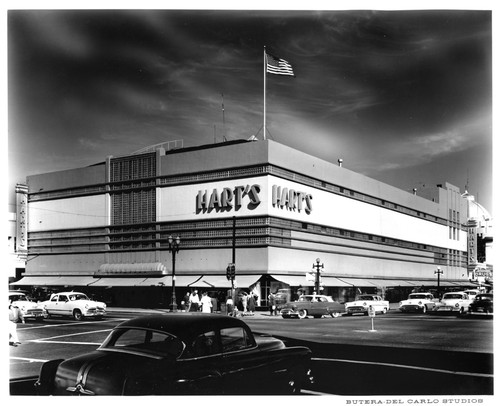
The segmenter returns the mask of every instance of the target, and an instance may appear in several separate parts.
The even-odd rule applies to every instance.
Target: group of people
[[[214,304],[212,299],[206,292],[202,292],[201,298],[196,289],[190,293],[188,292],[185,296],[181,303],[181,310],[188,312],[197,312],[210,313],[214,311]]]

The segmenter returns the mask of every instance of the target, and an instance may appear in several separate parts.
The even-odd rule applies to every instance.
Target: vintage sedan
[[[408,299],[400,302],[399,307],[400,312],[416,312],[425,313],[429,310],[433,309],[436,301],[431,293],[411,293],[408,297]]]
[[[494,310],[493,301],[493,293],[478,293],[475,298],[470,305],[468,309],[468,315],[482,315],[493,316],[493,308]]]
[[[345,305],[346,315],[363,314],[368,315],[368,311],[370,306],[377,312],[385,314],[389,309],[389,301],[383,300],[381,296],[377,295],[369,294],[364,294],[357,297],[355,301],[346,303]]]
[[[114,328],[100,347],[90,353],[65,360],[53,360],[43,364],[36,386],[39,394],[56,395],[184,395],[207,394],[277,394],[298,393],[303,384],[312,378],[310,374],[311,351],[305,347],[286,347],[282,341],[271,336],[255,335],[241,319],[217,314],[189,313],[168,313],[140,317],[123,322]]]
[[[345,307],[341,304],[333,300],[330,296],[320,295],[301,295],[297,301],[286,303],[280,312],[281,316],[285,318],[297,317],[301,319],[307,318],[309,314],[315,318],[319,318],[325,315],[328,315],[332,317],[337,317],[344,313],[345,313]]]
[[[436,313],[453,313],[457,312],[460,314],[464,314],[468,311],[469,305],[473,302],[466,293],[462,291],[458,292],[448,292],[444,294],[442,298],[435,306],[432,311]]]
[[[51,295],[50,300],[42,302],[42,304],[46,311],[49,317],[55,315],[72,317],[76,320],[80,320],[86,317],[102,318],[106,313],[106,304],[89,299],[86,294],[79,292],[63,292]]]
[[[37,321],[40,321],[47,317],[46,311],[42,305],[36,302],[28,296],[25,292],[19,291],[9,291],[9,301],[11,305],[18,308],[20,312],[20,317],[23,319],[33,319]]]

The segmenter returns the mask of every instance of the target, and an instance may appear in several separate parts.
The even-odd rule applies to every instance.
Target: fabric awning
[[[57,280],[60,278],[57,276],[24,276],[23,278],[18,281],[12,283],[9,285],[19,285],[21,286],[25,285],[36,286],[48,286],[55,285]]]
[[[370,281],[370,279],[355,278],[345,277],[338,277],[338,279],[354,287],[370,287],[377,286],[377,284],[373,282]]]
[[[121,276],[125,277],[130,276],[146,277],[150,275],[159,276],[167,274],[166,266],[162,263],[156,262],[158,263],[125,263],[103,264],[99,266],[99,270],[95,274],[96,277],[116,276]]]
[[[314,281],[309,281],[307,280],[305,275],[302,276],[298,275],[274,275],[273,273],[272,277],[277,280],[283,283],[287,284],[291,286],[314,286]]]
[[[405,280],[382,279],[370,279],[369,281],[372,283],[376,284],[377,286],[390,287],[395,287],[399,286],[404,287],[413,287],[417,286],[413,282]]]
[[[258,282],[258,281],[261,277],[261,275],[236,275],[235,281],[236,287],[241,288],[248,288]]]
[[[219,275],[207,275],[200,278],[192,283],[189,284],[190,287],[205,288],[215,288],[213,287],[222,288],[231,288],[231,282],[225,276]]]
[[[20,280],[10,284],[13,285],[17,285],[24,286],[22,285],[37,286],[87,286],[92,284],[96,282],[96,279],[91,276],[25,276]]]
[[[137,286],[161,286],[172,287],[172,277],[173,276],[169,275],[158,278],[147,278]],[[201,275],[176,275],[175,283],[177,287],[188,287],[192,283],[199,279]]]
[[[112,277],[107,278],[99,278],[96,282],[92,284],[92,287],[98,287],[100,286],[113,287],[140,286],[141,282],[143,282],[146,278],[143,277],[139,278],[130,278]]]

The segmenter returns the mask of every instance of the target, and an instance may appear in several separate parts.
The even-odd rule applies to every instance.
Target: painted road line
[[[111,320],[109,319],[105,319],[107,320],[92,321],[76,322],[72,323],[52,324],[47,324],[39,326],[29,326],[25,327],[20,325],[18,331],[30,330],[37,329],[45,328],[58,327],[65,327],[86,324],[93,324],[109,322]],[[115,318],[117,319],[113,319],[113,321],[123,321],[128,320],[130,319],[124,318]]]
[[[10,357],[11,360],[15,360],[26,361],[32,363],[44,363],[49,361],[50,360],[40,359],[29,358],[17,357]]]
[[[82,335],[94,334],[98,333],[107,332],[111,331],[113,329],[104,329],[106,330],[89,331],[69,334],[56,336],[38,339],[32,340],[28,340],[28,342],[48,342],[48,340],[52,340],[60,338],[64,338],[73,336]]]
[[[489,378],[493,378],[493,374],[486,374],[470,372],[456,371],[424,367],[408,365],[396,364],[380,362],[360,361],[355,360],[339,359],[317,358],[310,358],[314,361],[333,362],[354,363],[372,365],[385,366],[389,367],[409,369],[413,369],[431,372],[444,373],[456,375],[472,376]]]
[[[103,343],[101,342],[96,343],[90,342],[86,342],[68,341],[64,341],[50,340],[48,341],[44,339],[39,339],[41,340],[32,340],[29,342],[38,343],[61,344],[65,344],[84,345],[88,345],[99,346]]]

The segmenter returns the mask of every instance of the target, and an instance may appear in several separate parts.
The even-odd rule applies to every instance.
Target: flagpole
[[[264,103],[263,122],[263,140],[266,140],[266,47],[264,46],[264,93]]]

